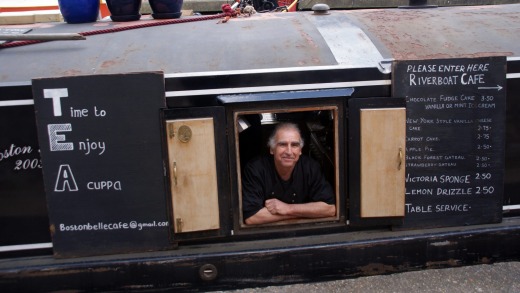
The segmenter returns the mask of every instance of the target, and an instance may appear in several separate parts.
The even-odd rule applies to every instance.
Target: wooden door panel
[[[196,119],[167,120],[167,130],[171,194],[174,219],[174,233],[180,233],[220,229],[219,218],[218,189],[217,184],[214,125],[213,118],[200,118]]]
[[[404,161],[405,155],[406,129],[406,108],[374,108],[374,109],[360,109],[361,144],[360,148],[361,160],[360,164],[361,182],[361,194],[360,199],[361,209],[360,214],[361,218],[376,217],[404,217],[405,197],[405,165]]]

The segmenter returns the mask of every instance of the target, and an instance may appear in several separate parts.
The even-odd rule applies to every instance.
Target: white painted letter
[[[70,123],[66,124],[48,124],[48,130],[50,146],[50,151],[65,151],[74,150],[74,146],[72,142],[62,143],[61,142],[65,141],[65,135],[57,133],[62,132],[68,132],[72,131],[72,127]]]
[[[66,164],[64,165],[60,165],[56,182],[55,189],[56,192],[62,192],[67,190],[68,191],[78,191],[78,188],[71,170],[70,165]]]
[[[58,89],[44,89],[44,98],[49,98],[53,99],[53,102],[54,116],[62,116],[62,112],[61,107],[60,98],[68,97],[68,92],[67,88],[62,88]]]

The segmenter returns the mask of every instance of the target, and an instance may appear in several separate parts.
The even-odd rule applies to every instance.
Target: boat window
[[[311,222],[332,221],[337,221],[339,213],[339,185],[338,154],[338,123],[336,106],[327,106],[302,109],[276,109],[235,112],[235,138],[237,162],[239,207],[240,213],[239,218],[240,226],[244,228],[262,226],[272,226],[294,224],[303,224]],[[303,139],[302,156],[308,157],[317,162],[322,173],[332,190],[332,203],[335,207],[335,215],[316,218],[300,218],[284,220],[261,224],[246,224],[245,217],[251,213],[244,210],[244,205],[250,204],[250,200],[244,197],[250,192],[244,189],[244,183],[249,182],[244,176],[249,162],[263,156],[268,160],[274,160],[268,145],[268,140],[275,127],[282,123],[291,123],[297,126]],[[277,187],[265,186],[263,193],[270,189],[282,192],[283,186],[277,186],[284,183],[275,180]]]

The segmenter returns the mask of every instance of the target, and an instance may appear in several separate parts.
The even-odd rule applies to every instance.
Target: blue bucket
[[[100,4],[99,0],[58,0],[60,11],[64,19],[68,23],[83,23],[94,22],[98,19]]]

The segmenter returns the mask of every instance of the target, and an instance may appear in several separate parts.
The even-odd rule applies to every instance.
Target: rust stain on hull
[[[441,268],[450,267],[456,267],[461,266],[461,261],[456,259],[447,259],[449,260],[441,261],[436,261],[426,262],[426,268],[431,269]]]
[[[488,56],[510,56],[519,55],[520,45],[517,45],[516,51],[511,51],[511,40],[517,38],[520,33],[519,6],[509,7],[512,11],[507,11],[507,7],[502,6],[484,7],[441,8],[421,10],[399,9],[380,9],[348,12],[349,15],[355,17],[364,27],[373,40],[384,46],[394,59],[405,60],[447,58],[472,58]]]
[[[389,265],[385,265],[380,263],[372,263],[358,268],[362,273],[362,275],[368,276],[384,274],[392,273],[400,271],[401,270],[397,268]]]

